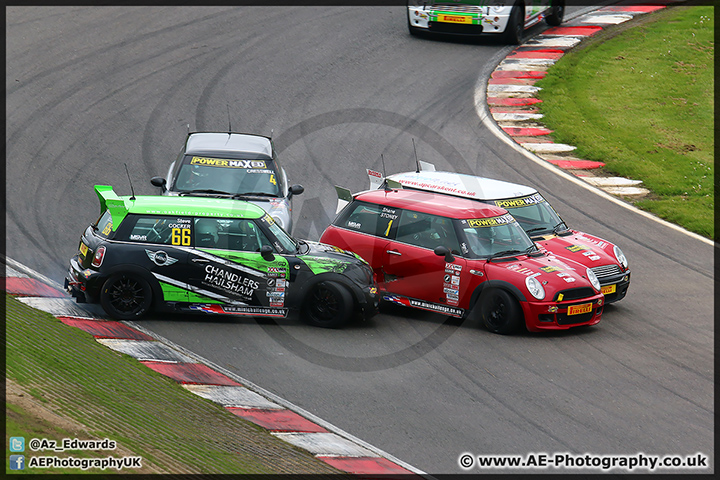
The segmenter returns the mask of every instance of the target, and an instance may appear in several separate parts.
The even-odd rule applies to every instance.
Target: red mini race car
[[[368,261],[375,273],[382,300],[459,317],[478,316],[491,332],[506,334],[517,330],[523,322],[530,331],[567,329],[571,327],[598,324],[605,304],[598,280],[592,270],[571,260],[562,260],[539,248],[505,209],[473,201],[429,192],[387,188],[352,195],[338,187],[339,196],[349,202],[321,236],[321,241],[354,252]]]
[[[370,188],[384,188],[388,181],[395,182],[403,188],[435,192],[450,196],[465,198],[507,209],[531,238],[554,255],[577,262],[592,269],[599,280],[606,304],[622,300],[628,292],[631,274],[627,259],[619,247],[608,240],[570,228],[548,202],[535,188],[494,179],[444,171],[435,171],[434,165],[419,160],[417,172],[406,172],[389,175],[387,181],[380,172],[369,170]]]

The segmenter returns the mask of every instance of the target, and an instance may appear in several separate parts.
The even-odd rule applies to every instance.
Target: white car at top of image
[[[591,269],[599,279],[607,303],[619,301],[626,296],[630,281],[630,272],[627,259],[618,246],[604,239],[570,228],[541,194],[533,187],[483,177],[444,171],[435,171],[434,164],[418,161],[417,171],[388,175],[386,179],[381,172],[367,170],[372,190],[386,187],[422,190],[470,199],[504,208],[514,217],[532,240],[557,257],[570,259]]]
[[[559,26],[563,20],[566,0],[459,0],[453,1],[407,0],[407,20],[409,32],[414,35],[425,33],[436,33],[445,35],[474,36],[490,34],[500,36],[506,42],[512,44],[521,44],[525,30],[544,20],[549,26]]]

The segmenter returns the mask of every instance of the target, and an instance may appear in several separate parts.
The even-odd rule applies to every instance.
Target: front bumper
[[[510,16],[510,9],[502,9],[499,13],[492,10],[486,11],[484,7],[480,12],[446,12],[410,6],[408,10],[408,23],[411,28],[429,32],[452,35],[471,36],[487,34],[499,34],[505,32]],[[458,18],[458,23],[452,22],[453,18]],[[440,21],[442,15],[445,21]]]
[[[600,322],[605,302],[604,296],[600,294],[591,297],[564,302],[520,302],[525,316],[527,329],[533,332],[552,330],[564,330],[579,326],[588,326],[595,325]],[[589,312],[573,314],[570,310],[576,310],[581,306],[590,305]]]
[[[356,295],[361,312],[365,320],[371,318],[379,313],[379,304],[380,298],[377,286],[367,286],[360,289],[360,295]]]
[[[600,279],[601,288],[605,296],[605,303],[611,303],[616,302],[622,299],[626,296],[630,282],[630,272],[629,270],[620,275]]]

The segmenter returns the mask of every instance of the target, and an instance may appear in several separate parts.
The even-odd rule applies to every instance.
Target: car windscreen
[[[526,232],[532,235],[536,235],[551,232],[560,225],[564,225],[562,220],[552,207],[539,193],[531,195],[488,202],[508,210]]]
[[[460,244],[463,255],[469,258],[485,258],[505,252],[523,253],[535,245],[511,214],[507,213],[501,216],[484,218],[456,220],[461,233]]]
[[[298,250],[298,243],[278,225],[270,215],[266,214],[260,218],[260,223],[265,226],[270,241],[278,253],[296,253]]]
[[[221,158],[206,156],[186,155],[183,160],[181,166],[171,190],[183,193],[195,192],[200,193],[223,193],[231,195],[281,196],[276,168],[272,160],[258,159],[250,160]]]

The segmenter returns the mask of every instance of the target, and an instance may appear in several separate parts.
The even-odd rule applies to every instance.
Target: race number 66
[[[190,229],[172,228],[171,241],[171,245],[177,245],[188,246],[191,244],[191,240]]]

